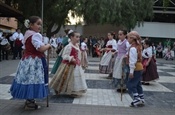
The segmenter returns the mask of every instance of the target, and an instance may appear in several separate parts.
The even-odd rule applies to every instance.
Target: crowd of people
[[[19,28],[13,34],[9,33],[2,33],[4,32],[0,31],[0,61],[3,60],[9,60],[9,55],[13,55],[12,58],[13,60],[17,59],[21,59],[23,51],[22,44],[24,37]],[[152,42],[153,51],[155,58],[163,58],[167,60],[173,60],[175,56],[175,42],[174,42],[170,39],[165,40],[167,41],[155,43]],[[80,36],[80,47],[81,45],[81,44],[85,38],[87,39],[86,43],[88,51],[87,50],[87,55],[94,57],[102,57],[100,49],[105,48],[108,40],[109,40],[108,37],[101,37],[97,38],[96,36],[92,37],[93,36],[85,37]],[[50,39],[46,36],[46,32],[42,35],[44,43],[46,44],[50,43],[52,46],[50,54],[51,59],[52,58],[56,58],[63,47],[63,43],[62,42],[65,37],[65,35],[63,36],[60,34],[59,36],[53,35],[52,35]],[[114,39],[118,41],[119,39],[119,37],[118,36],[114,36]],[[146,38],[140,41],[143,43],[145,41],[143,40],[147,40],[150,38]],[[47,51],[45,53],[47,56]]]
[[[144,93],[141,85],[149,85],[150,81],[158,80],[159,76],[157,72],[156,59],[156,55],[161,57],[163,54],[163,48],[160,43],[156,48],[148,38],[143,40],[141,38],[138,32],[134,31],[128,32],[125,30],[119,30],[117,36],[114,31],[107,33],[107,38],[100,37],[100,39],[90,36],[89,38],[80,36],[80,33],[70,29],[66,29],[65,32],[66,35],[63,37],[60,35],[57,39],[55,35],[53,35],[50,40],[45,34],[41,35],[40,33],[42,22],[41,18],[37,16],[31,16],[25,23],[26,28],[28,29],[23,36],[19,29],[8,39],[12,40],[9,43],[6,36],[1,34],[2,42],[1,46],[8,42],[13,50],[13,59],[21,58],[18,66],[17,71],[10,89],[11,95],[16,99],[26,99],[25,108],[37,109],[41,107],[36,103],[35,99],[42,99],[48,96],[49,92],[49,88],[54,89],[56,95],[68,95],[77,98],[86,94],[87,89],[87,85],[84,76],[84,71],[88,66],[88,61],[87,56],[92,54],[92,57],[100,57],[101,59],[99,65],[99,72],[105,74],[109,74],[108,79],[112,79],[116,90],[122,93],[128,90],[128,92],[132,95],[133,99],[130,106],[133,107],[144,106],[145,103],[144,98]],[[46,61],[46,57],[48,54],[47,50],[51,50],[50,58],[57,58],[55,63],[50,73],[53,74],[52,80],[48,84],[48,66]],[[167,46],[169,51],[171,45],[168,41]],[[175,42],[172,49],[175,50]],[[6,39],[6,43],[3,43],[4,39]]]

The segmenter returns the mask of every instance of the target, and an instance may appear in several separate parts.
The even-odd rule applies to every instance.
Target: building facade
[[[16,31],[18,24],[17,19],[15,18],[4,17],[0,17],[0,30],[1,30],[6,33],[12,33]]]

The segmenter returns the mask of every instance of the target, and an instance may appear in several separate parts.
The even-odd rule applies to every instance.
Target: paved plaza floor
[[[56,114],[65,115],[106,115],[127,115],[131,114],[136,115],[147,115],[145,114],[152,115],[170,115],[175,113],[175,61],[168,61],[161,59],[157,59],[157,67],[160,79],[151,83],[149,86],[143,86],[145,97],[146,102],[145,107],[141,108],[130,108],[129,106],[132,100],[131,96],[127,93],[123,93],[122,100],[121,102],[121,94],[116,92],[112,84],[112,80],[107,79],[108,74],[100,74],[98,70],[100,58],[93,58],[89,57],[89,64],[88,68],[84,72],[84,76],[85,76],[88,87],[87,93],[84,96],[77,98],[61,95],[59,96],[55,95],[53,90],[51,88],[49,97],[50,107],[45,107],[45,100],[37,100],[43,106],[41,110],[33,111],[27,111],[22,109],[25,101],[13,100],[9,92],[9,89],[11,85],[19,60],[12,60],[0,62],[0,72],[3,74],[0,74],[0,115],[2,114],[6,115],[7,114],[16,114],[14,115],[21,114],[34,114],[38,115],[39,114],[46,115],[50,113],[56,115]],[[51,59],[49,65],[50,71],[53,66],[55,62],[55,59]],[[52,77],[49,78],[51,81]]]

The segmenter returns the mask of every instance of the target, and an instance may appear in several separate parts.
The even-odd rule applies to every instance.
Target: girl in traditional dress
[[[13,98],[22,99],[26,99],[25,108],[30,108],[37,109],[41,106],[39,106],[36,104],[34,99],[40,99],[45,98],[48,94],[48,69],[46,61],[44,54],[44,52],[50,48],[51,48],[51,45],[49,44],[45,45],[42,41],[42,35],[39,33],[41,29],[42,21],[39,17],[35,16],[32,16],[29,18],[30,19],[25,21],[25,26],[30,29],[26,31],[24,38],[23,45],[24,50],[25,48],[24,54],[22,58],[19,63],[17,71],[15,76],[10,90],[13,97]]]
[[[108,33],[108,36],[109,40],[106,45],[106,48],[105,48],[100,51],[105,51],[105,53],[102,58],[100,62],[99,68],[99,72],[105,74],[111,74],[113,69],[114,61],[113,61],[116,56],[115,53],[117,49],[117,44],[115,39],[114,38],[115,34],[113,32],[109,32],[111,33]]]
[[[119,92],[121,91],[121,87],[120,84],[122,76],[122,72],[124,72],[123,69],[124,71],[124,66],[128,71],[126,63],[124,65],[123,60],[126,56],[126,54],[130,46],[130,45],[127,40],[126,38],[127,32],[126,30],[121,30],[118,32],[118,36],[119,40],[117,44],[118,47],[117,52],[118,52],[115,62],[113,70],[113,74],[114,82],[115,86],[117,86],[117,91]],[[126,91],[126,82],[124,82],[125,83],[121,85],[124,85],[123,90],[124,91]],[[124,80],[128,78],[123,78],[124,81],[125,81],[127,80]]]
[[[81,66],[81,51],[80,51],[78,43],[79,43],[80,35],[79,33],[72,31],[72,32],[68,34],[68,35],[71,40],[70,42],[64,49],[62,56],[63,59],[60,66],[59,67],[56,73],[53,77],[53,78],[50,83],[50,87],[54,89],[55,90],[57,94],[65,94],[75,96],[80,96],[84,93],[86,92],[87,88],[86,82],[84,77],[83,74],[83,70]]]
[[[87,53],[88,49],[87,46],[86,42],[87,44],[87,38],[84,38],[82,43],[81,44],[81,65],[83,69],[86,69],[88,66]]]
[[[63,52],[64,47],[69,43],[69,39],[68,34],[69,33],[74,30],[66,29],[65,31],[66,35],[63,39],[62,44],[63,45],[62,49],[58,55],[57,59],[51,71],[51,74],[55,74],[58,68],[61,63],[62,59],[62,56],[61,56]]]
[[[128,91],[133,95],[133,101],[132,101],[130,106],[133,107],[139,106],[143,106],[144,104],[144,98],[143,91],[141,83],[142,72],[143,68],[142,61],[142,50],[141,46],[142,47],[140,42],[140,38],[139,34],[135,31],[131,31],[127,36],[128,37],[128,41],[131,45],[131,47],[129,49],[128,53],[129,63],[129,67],[130,71],[129,72],[129,76],[127,84]]]
[[[95,55],[98,57],[102,56],[101,55],[101,50],[100,52],[101,49],[100,44],[97,43],[92,46],[95,48]]]
[[[142,53],[143,59],[142,63],[144,68],[143,77],[142,82],[143,80],[142,84],[145,85],[149,85],[149,81],[152,81],[158,79],[159,77],[157,72],[157,68],[154,58],[152,54],[153,54],[152,51],[151,41],[147,40],[145,40],[143,46],[144,44],[144,49]]]

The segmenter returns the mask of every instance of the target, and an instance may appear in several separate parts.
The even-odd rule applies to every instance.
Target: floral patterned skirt
[[[46,97],[48,94],[48,69],[46,61],[44,57],[42,58],[34,57],[36,58],[28,57],[30,58],[26,58],[20,61],[17,70],[16,75],[14,78],[11,88],[10,87],[11,95],[14,97],[12,98],[23,99],[40,99]]]

